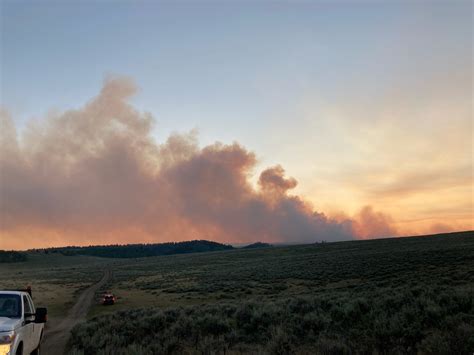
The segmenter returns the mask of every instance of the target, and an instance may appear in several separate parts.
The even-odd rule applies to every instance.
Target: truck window
[[[30,295],[27,295],[27,298],[30,305],[31,311],[31,313],[35,313],[35,309],[34,302],[33,303],[32,299]]]
[[[16,318],[20,318],[22,313],[21,300],[20,295],[8,294],[0,294],[0,317]]]
[[[25,296],[23,296],[24,309],[24,313],[27,314],[27,313],[29,314],[33,313],[31,307],[30,303],[27,297]]]

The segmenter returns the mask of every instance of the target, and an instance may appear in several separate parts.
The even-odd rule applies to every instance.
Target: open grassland
[[[0,264],[0,288],[21,288],[31,284],[37,306],[48,306],[53,323],[63,317],[81,291],[99,280],[106,269],[113,275],[104,289],[109,289],[118,296],[117,305],[108,307],[100,306],[97,299],[90,311],[88,321],[74,329],[69,345],[71,354],[142,354],[175,353],[229,354],[240,353],[303,354],[330,353],[472,354],[474,347],[474,232],[440,236],[333,243],[258,249],[237,250],[131,259],[115,259],[76,255],[66,256],[56,253],[28,253],[26,261]]]
[[[89,321],[74,329],[70,344],[73,354],[236,353],[443,353],[471,354],[474,350],[474,234],[469,232],[444,236],[333,243],[249,250],[237,250],[198,254],[166,256],[126,260],[112,266],[113,276],[109,287],[119,297],[117,305],[110,307],[93,306]]]
[[[23,289],[31,285],[33,292],[33,297],[37,306],[46,306],[50,317],[53,321],[63,317],[79,292],[101,278],[103,274],[103,270],[110,261],[99,258],[85,256],[69,257],[54,253],[50,254],[29,253],[25,262],[5,263],[0,264],[0,289]]]

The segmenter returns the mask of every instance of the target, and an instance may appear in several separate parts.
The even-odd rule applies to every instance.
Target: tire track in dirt
[[[67,342],[70,336],[70,333],[74,326],[84,321],[93,301],[96,292],[109,281],[111,277],[111,273],[109,269],[106,269],[101,280],[89,287],[79,295],[75,303],[69,311],[66,317],[61,320],[56,324],[51,324],[48,322],[45,330],[44,339],[41,348],[42,353],[46,355],[64,355]]]

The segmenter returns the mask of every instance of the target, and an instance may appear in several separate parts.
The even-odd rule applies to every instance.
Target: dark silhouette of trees
[[[0,250],[0,263],[19,262],[26,261],[27,257],[25,253],[14,251],[4,251]]]
[[[232,246],[205,240],[195,240],[191,241],[162,243],[160,244],[139,244],[117,245],[94,246],[78,247],[73,246],[69,247],[46,249],[45,252],[53,252],[60,253],[67,256],[80,255],[85,255],[101,257],[118,258],[134,258],[155,256],[164,255],[180,254],[226,250],[234,249]]]

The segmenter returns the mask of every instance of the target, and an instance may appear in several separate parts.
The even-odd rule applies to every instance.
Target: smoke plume
[[[378,237],[391,237],[397,235],[397,230],[393,225],[393,221],[391,217],[381,212],[374,211],[371,206],[364,206],[358,213],[352,223],[354,234],[359,237],[357,238],[366,239]]]
[[[289,192],[298,184],[295,179],[286,177],[282,166],[271,167],[261,172],[257,186],[253,186],[248,178],[255,172],[256,156],[237,143],[227,145],[219,143],[200,148],[194,134],[170,136],[166,142],[159,145],[151,135],[154,119],[150,114],[138,112],[126,101],[135,91],[134,84],[125,79],[108,79],[99,95],[80,109],[50,116],[39,122],[31,122],[19,136],[8,112],[1,111],[0,152],[0,248],[25,248],[56,245],[175,241],[202,238],[231,242],[248,242],[258,240],[277,242],[307,242],[351,239],[359,232],[364,236],[393,232],[382,216],[375,216],[376,223],[368,230],[350,219],[337,221],[315,211],[309,203]],[[374,218],[373,210],[361,211],[362,224]]]

